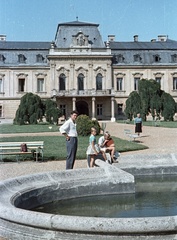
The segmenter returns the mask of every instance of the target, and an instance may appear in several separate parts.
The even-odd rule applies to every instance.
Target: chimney
[[[115,35],[108,35],[108,41],[111,42],[115,41]]]
[[[134,42],[138,42],[138,35],[134,35]]]
[[[166,35],[158,35],[158,41],[165,42],[167,40],[168,36]]]
[[[2,34],[0,34],[0,41],[6,41],[6,35]]]

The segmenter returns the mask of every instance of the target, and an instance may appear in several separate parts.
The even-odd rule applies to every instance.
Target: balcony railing
[[[81,90],[71,89],[73,90],[60,91],[56,91],[55,89],[55,95],[56,97],[60,97],[65,96],[65,97],[78,96],[110,96],[114,95],[114,90],[108,89],[110,90],[97,90],[93,89]]]

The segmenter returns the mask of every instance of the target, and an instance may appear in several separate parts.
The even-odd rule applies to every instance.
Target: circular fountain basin
[[[86,196],[116,194],[135,194],[135,184],[133,175],[120,169],[115,165],[109,165],[100,160],[96,160],[96,163],[99,167],[91,169],[84,169],[70,170],[59,172],[50,172],[20,177],[4,181],[0,183],[1,198],[0,199],[0,231],[2,236],[14,239],[62,239],[109,239],[117,239],[117,235],[121,239],[135,239],[137,237],[150,235],[156,237],[158,234],[158,239],[165,234],[174,236],[177,230],[177,216],[141,218],[102,218],[88,217],[68,216],[53,214],[49,214],[30,211],[31,209],[50,202],[62,199],[66,199]]]

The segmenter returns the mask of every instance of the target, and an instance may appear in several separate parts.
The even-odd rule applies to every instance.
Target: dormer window
[[[177,61],[177,54],[173,54],[175,55],[171,55],[171,58],[172,62],[176,63]]]
[[[4,62],[6,58],[5,59],[4,55],[0,54],[0,62]]]
[[[40,63],[44,62],[44,58],[41,54],[37,54],[39,55],[36,55],[36,62]]]
[[[26,58],[23,54],[19,54],[21,55],[18,55],[18,62],[21,63],[25,63],[26,62]]]
[[[141,62],[142,59],[141,58],[139,54],[135,54],[137,55],[134,55],[134,62]]]
[[[119,63],[123,63],[124,61],[124,59],[123,54],[122,56],[121,54],[117,56],[117,62]]]
[[[160,62],[161,59],[159,55],[155,55],[153,56],[154,58],[154,62]]]

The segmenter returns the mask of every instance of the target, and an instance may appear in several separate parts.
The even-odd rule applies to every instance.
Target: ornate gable
[[[88,38],[89,36],[88,35],[84,35],[82,31],[79,31],[77,34],[72,36],[72,40],[73,46],[88,46]]]

